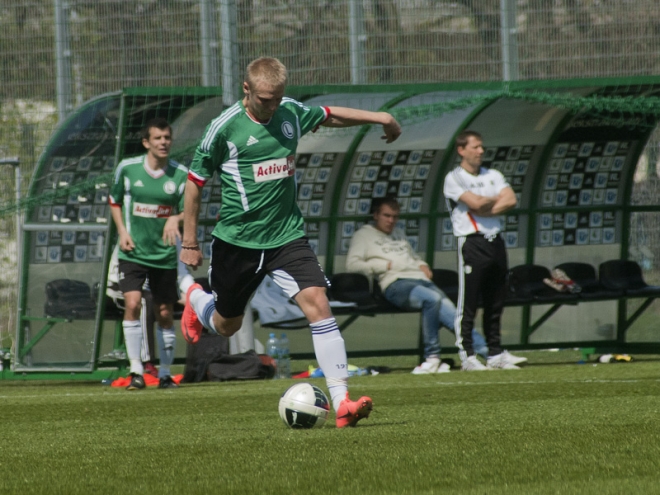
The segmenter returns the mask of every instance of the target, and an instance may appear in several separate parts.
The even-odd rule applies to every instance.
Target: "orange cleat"
[[[196,344],[199,340],[203,330],[203,327],[190,303],[190,296],[193,290],[199,289],[202,290],[202,285],[195,283],[189,287],[186,296],[184,310],[181,319],[181,329],[184,339],[191,344]]]
[[[356,401],[351,401],[347,392],[346,397],[340,404],[336,417],[336,428],[342,428],[348,426],[355,427],[358,421],[369,416],[373,408],[372,402],[371,398],[364,396]]]

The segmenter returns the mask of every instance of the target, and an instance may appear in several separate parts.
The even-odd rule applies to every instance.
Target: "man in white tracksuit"
[[[513,190],[499,171],[480,166],[484,150],[481,135],[477,132],[465,130],[456,137],[456,150],[463,160],[445,178],[443,191],[451,216],[454,234],[458,240],[459,292],[455,328],[463,370],[474,371],[489,369],[517,369],[517,359],[501,347],[501,319],[506,293],[506,281],[508,266],[505,244],[501,234],[501,215],[517,205],[517,200]],[[471,335],[475,316],[481,298],[483,305],[483,326],[489,351],[486,367],[476,357]]]

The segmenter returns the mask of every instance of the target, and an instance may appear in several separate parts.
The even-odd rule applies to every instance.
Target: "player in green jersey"
[[[156,333],[160,357],[159,388],[173,388],[177,386],[171,378],[170,367],[174,358],[175,331],[173,325],[173,304],[178,301],[177,282],[177,258],[176,241],[180,238],[179,225],[183,218],[183,196],[188,172],[187,168],[169,159],[172,137],[171,127],[165,119],[157,118],[148,122],[142,133],[142,143],[148,152],[144,155],[122,160],[117,167],[109,198],[112,216],[119,235],[119,288],[124,293],[125,305],[123,329],[130,364],[131,382],[127,388],[133,390],[144,388],[143,367],[140,357],[143,335],[140,323],[142,288],[147,278],[152,293],[157,324]]]
[[[248,65],[243,86],[244,98],[220,114],[207,128],[194,157],[186,186],[184,224],[181,260],[191,267],[201,266],[202,258],[197,239],[197,227],[202,187],[215,171],[219,174],[222,186],[222,201],[219,221],[214,231],[210,277],[214,296],[204,293],[197,284],[188,289],[182,324],[183,335],[191,343],[198,341],[203,327],[215,333],[231,337],[240,327],[247,302],[267,273],[291,297],[295,299],[310,323],[316,357],[324,373],[337,417],[336,427],[354,426],[359,420],[368,416],[373,403],[367,396],[351,402],[347,390],[348,369],[344,342],[330,308],[326,293],[327,281],[304,234],[302,215],[296,203],[295,156],[298,143],[303,135],[319,126],[343,127],[367,124],[382,124],[386,142],[390,143],[399,137],[401,130],[397,121],[387,112],[373,112],[341,107],[309,107],[284,95],[287,79],[286,67],[277,59],[262,56]]]

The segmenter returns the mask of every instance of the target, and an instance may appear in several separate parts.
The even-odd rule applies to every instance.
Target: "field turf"
[[[385,358],[351,361],[362,366],[373,364],[391,366],[392,373],[350,378],[352,398],[368,393],[374,400],[374,412],[353,429],[334,429],[334,414],[323,429],[300,431],[286,429],[276,412],[279,396],[294,380],[192,384],[176,390],[149,389],[133,393],[95,383],[49,382],[0,382],[0,494],[131,494],[420,494],[660,494],[660,357],[639,355],[633,363],[601,364],[578,364],[579,352],[553,352],[527,352],[530,363],[520,371],[459,372],[429,376],[411,376],[414,358]],[[325,389],[324,379],[309,380]],[[309,363],[295,362],[294,368],[303,369]]]

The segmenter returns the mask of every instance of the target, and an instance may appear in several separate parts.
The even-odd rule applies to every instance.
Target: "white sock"
[[[193,285],[195,282],[194,278],[189,274],[185,274],[181,279],[179,283],[179,288],[181,296],[185,298],[185,296],[187,292],[191,285]]]
[[[336,412],[341,402],[345,399],[347,391],[348,373],[347,355],[345,349],[345,344],[334,317],[333,317],[310,324],[315,354],[320,367],[324,374],[333,405]]]
[[[171,375],[170,367],[173,362],[175,349],[176,335],[174,328],[164,329],[157,325],[156,334],[158,345],[160,364],[158,376],[161,378]]]
[[[142,331],[141,360],[144,363],[151,361],[151,359],[149,347],[147,322],[148,320],[148,311],[147,304],[144,296],[141,300],[143,310],[141,312],[140,319],[140,323]]]
[[[198,318],[204,327],[215,334],[218,334],[213,324],[213,314],[215,310],[215,302],[212,294],[209,294],[199,288],[191,292],[190,299],[190,303]]]
[[[130,373],[135,373],[140,375],[144,374],[144,370],[141,358],[141,350],[143,338],[141,322],[138,320],[133,321],[123,321],[122,323],[126,348],[130,364]]]

